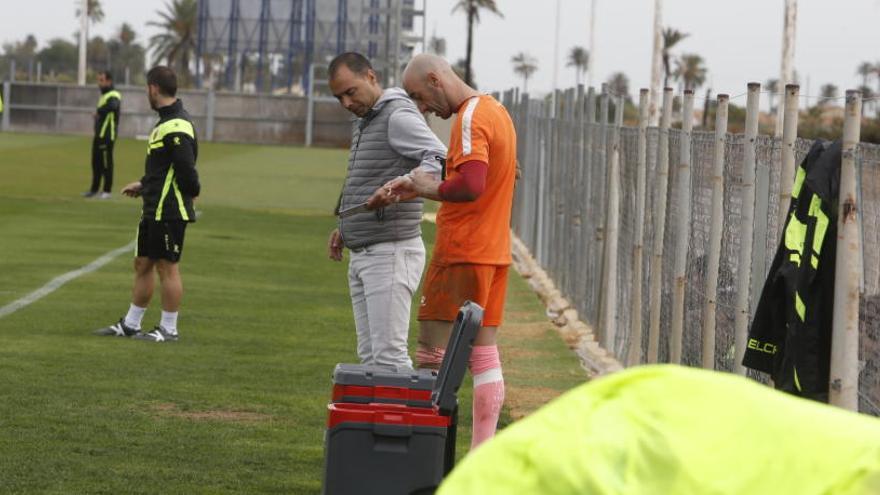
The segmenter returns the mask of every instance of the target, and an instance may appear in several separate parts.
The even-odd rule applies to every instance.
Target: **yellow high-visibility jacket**
[[[468,455],[439,488],[438,495],[493,495],[497,494],[586,495],[630,494],[635,495],[847,495],[880,493],[880,420],[782,393],[737,375],[666,365],[629,369],[575,388],[509,428]]]

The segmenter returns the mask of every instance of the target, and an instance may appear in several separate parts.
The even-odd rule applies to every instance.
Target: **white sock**
[[[160,325],[163,329],[172,334],[177,334],[177,324],[178,312],[167,312],[163,310],[161,314],[161,318]]]
[[[143,308],[136,305],[132,303],[126,315],[124,320],[124,324],[128,327],[136,330],[140,330],[143,317],[145,312],[147,308]]]

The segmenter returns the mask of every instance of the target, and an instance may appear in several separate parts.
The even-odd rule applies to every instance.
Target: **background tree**
[[[862,77],[862,82],[861,86],[868,86],[868,79],[875,71],[875,67],[872,63],[868,62],[862,62],[857,68],[856,74]]]
[[[446,54],[446,40],[440,37],[432,36],[428,43],[428,51],[444,58]]]
[[[192,78],[190,63],[194,57],[196,41],[197,0],[174,0],[166,4],[166,10],[156,12],[162,20],[160,22],[152,21],[147,24],[159,28],[163,31],[151,37],[149,44],[157,60],[163,60],[178,72],[178,76],[185,85],[189,84]]]
[[[577,85],[581,85],[581,77],[586,71],[588,67],[589,57],[589,52],[584,47],[576,46],[571,48],[568,56],[567,67],[574,67],[575,71]]]
[[[770,108],[771,113],[775,111],[775,106],[774,104],[776,96],[779,90],[779,86],[778,79],[772,78],[766,81],[764,86],[764,90],[768,93],[768,100]]]
[[[496,4],[496,0],[459,0],[453,8],[453,12],[460,10],[464,11],[467,16],[467,27],[468,31],[467,38],[464,78],[465,82],[472,86],[474,78],[472,70],[472,60],[473,34],[474,24],[479,22],[479,14],[481,9],[491,12],[501,17],[503,17]]]
[[[453,71],[463,80],[465,79],[466,67],[467,63],[465,58],[459,58],[452,66]],[[471,76],[474,80],[476,77],[475,72],[471,71]],[[476,89],[477,87],[476,83],[473,83],[470,85]]]
[[[87,7],[87,18],[92,24],[96,24],[100,22],[104,19],[104,12],[100,0],[88,0]],[[82,11],[79,7],[82,2],[78,0],[74,3],[78,6],[75,13],[75,18],[80,18]]]
[[[626,101],[630,101],[629,84],[629,80],[625,73],[621,72],[615,72],[607,79],[608,88],[612,94],[616,95],[623,96]]]
[[[528,92],[527,87],[528,80],[534,72],[536,72],[538,68],[536,59],[530,55],[523,52],[520,52],[512,57],[511,61],[513,65],[514,72],[523,78],[523,89],[522,91],[524,94]]]
[[[112,60],[108,45],[104,39],[98,35],[88,40],[87,47],[87,65],[92,71],[103,70],[112,70]]]
[[[858,88],[861,93],[863,101],[870,99],[874,97],[874,92],[870,86],[864,85]],[[861,107],[861,115],[864,116],[865,108],[869,102],[865,102]]]
[[[145,50],[143,46],[136,42],[137,34],[129,24],[123,23],[117,32],[115,38],[108,41],[107,43],[113,65],[110,69],[112,69],[118,78],[124,77],[126,68],[134,77],[134,83],[140,83],[145,69]]]
[[[43,71],[48,81],[67,82],[74,82],[78,64],[78,49],[77,45],[67,40],[60,38],[56,38],[49,41],[48,46],[39,51],[37,58],[42,64]]]
[[[4,67],[8,67],[11,61],[15,60],[17,73],[28,70],[28,64],[36,59],[37,49],[38,44],[36,38],[32,35],[27,35],[23,41],[11,43],[5,43],[3,46],[3,54],[0,58],[0,62]]]
[[[675,75],[683,81],[686,90],[695,90],[699,88],[705,83],[707,72],[703,59],[700,55],[694,54],[684,54],[675,61],[677,65]]]
[[[839,91],[837,86],[833,84],[829,83],[821,86],[820,93],[823,99],[818,101],[817,106],[825,106],[829,104],[833,98],[837,97]]]
[[[663,30],[662,34],[663,40],[662,58],[664,66],[664,87],[669,87],[669,80],[672,73],[671,61],[670,60],[671,55],[670,50],[681,41],[689,36],[689,34],[679,31],[676,29],[670,27]]]

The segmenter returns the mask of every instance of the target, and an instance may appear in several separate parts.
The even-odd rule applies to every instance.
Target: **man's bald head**
[[[443,58],[433,54],[424,53],[415,56],[408,64],[403,75],[403,87],[419,107],[422,112],[431,112],[443,119],[449,118],[456,110],[461,99],[460,95],[470,88],[457,76],[448,62]]]
[[[405,82],[409,76],[416,79],[423,79],[432,73],[446,76],[455,75],[449,63],[443,58],[437,55],[428,53],[424,53],[414,56],[405,69],[403,77]]]

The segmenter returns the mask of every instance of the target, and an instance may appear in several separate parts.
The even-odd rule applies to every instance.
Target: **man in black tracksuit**
[[[155,342],[178,341],[177,318],[183,292],[178,265],[183,247],[185,230],[188,223],[196,221],[193,200],[200,194],[200,184],[195,165],[198,153],[196,134],[190,117],[176,97],[177,83],[176,75],[169,67],[156,66],[147,73],[148,96],[152,108],[158,112],[160,119],[150,134],[144,176],[138,181],[127,185],[122,191],[124,195],[143,198],[142,217],[138,228],[135,267],[135,277],[131,303],[128,313],[116,323],[96,331],[100,336],[129,336]],[[141,321],[151,298],[155,282],[154,269],[158,273],[161,285],[162,315],[159,325],[147,333],[140,332]]]
[[[89,190],[82,194],[86,197],[98,197],[102,199],[108,199],[112,188],[113,172],[113,151],[118,129],[121,100],[121,95],[114,87],[111,73],[107,71],[102,71],[97,74],[97,83],[101,92],[94,118],[94,136],[92,146],[92,182]],[[99,193],[102,177],[103,179],[103,190]]]

